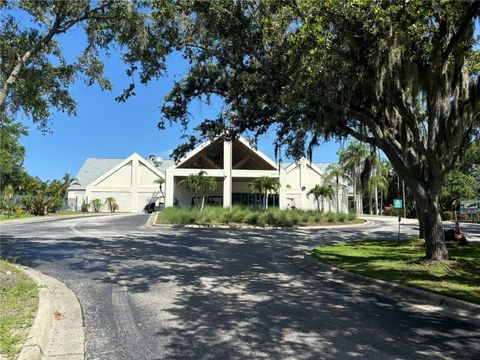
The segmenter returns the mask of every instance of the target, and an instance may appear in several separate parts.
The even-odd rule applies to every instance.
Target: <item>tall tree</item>
[[[444,239],[438,198],[444,177],[479,124],[480,74],[478,42],[474,34],[475,19],[479,16],[480,1],[432,1],[400,2],[391,0],[354,2],[346,1],[271,1],[223,0],[218,2],[176,2],[182,39],[178,44],[185,47],[185,56],[191,61],[191,69],[185,77],[177,82],[163,107],[164,118],[158,126],[163,127],[167,121],[179,121],[185,125],[189,122],[188,108],[192,100],[213,95],[223,98],[226,105],[215,119],[208,119],[198,126],[201,136],[224,131],[232,113],[235,117],[234,131],[255,130],[257,136],[265,133],[270,126],[276,126],[278,135],[277,145],[286,145],[288,154],[298,158],[326,138],[350,135],[382,150],[415,196],[421,228],[425,229],[426,257],[432,259],[445,259],[448,255]]]
[[[216,189],[216,181],[214,177],[205,175],[207,174],[205,173],[207,172],[201,171],[196,176],[195,181],[197,190],[202,196],[202,201],[200,210],[202,213],[205,205],[205,199],[208,193],[208,192],[213,191]]]
[[[3,121],[0,121],[0,192],[6,185],[10,184],[15,187],[19,187],[23,173],[23,164],[25,153],[24,147],[20,145],[19,140],[20,137],[26,135],[26,128],[22,124],[14,122],[4,116],[0,115]]]
[[[379,190],[380,192],[380,200],[383,200],[384,196],[389,193],[388,192],[389,185],[388,178],[390,171],[390,165],[388,161],[380,158],[378,155],[375,159],[373,170],[368,182],[368,193],[374,197],[375,205],[375,214],[379,216]]]
[[[331,164],[327,167],[326,172],[327,170],[326,181],[329,182],[335,179],[336,193],[335,197],[336,199],[336,212],[339,213],[339,196],[340,198],[339,191],[340,179],[345,178],[346,178],[346,174],[343,168],[343,167],[338,164]]]
[[[111,84],[103,74],[102,51],[108,51],[113,44],[123,51],[123,60],[129,65],[127,75],[132,76],[138,68],[142,70],[140,81],[144,82],[159,76],[164,68],[164,57],[171,47],[166,40],[167,36],[163,27],[152,28],[148,19],[151,13],[155,11],[158,21],[169,13],[162,10],[162,2],[157,2],[155,10],[151,8],[151,2],[142,0],[77,0],[73,1],[57,0],[1,0],[0,5],[1,12],[0,27],[0,112],[12,118],[16,113],[21,112],[29,117],[44,131],[49,130],[48,122],[54,109],[71,115],[75,113],[76,103],[69,91],[70,85],[78,78],[82,78],[87,85],[97,84],[103,89],[111,89]],[[73,30],[84,32],[86,40],[76,60],[70,61],[64,56],[58,40],[59,36]],[[133,82],[125,93],[132,93],[134,88]],[[124,93],[118,100],[123,100]]]
[[[356,141],[351,141],[346,148],[342,149],[338,152],[339,162],[346,173],[348,173],[353,187],[353,192],[355,208],[355,213],[359,214],[363,214],[363,188],[362,173],[366,170],[366,166],[365,166],[368,154],[368,149],[366,145]]]

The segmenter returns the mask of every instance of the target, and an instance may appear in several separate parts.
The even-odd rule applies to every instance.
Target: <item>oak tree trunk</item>
[[[440,208],[437,195],[428,197],[425,200],[424,220],[425,230],[425,242],[426,258],[436,260],[448,259],[448,252],[446,246],[441,216]]]

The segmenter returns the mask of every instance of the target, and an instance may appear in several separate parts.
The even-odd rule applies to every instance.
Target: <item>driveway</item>
[[[38,223],[2,226],[3,251],[10,256],[17,256],[21,262],[65,282],[78,296],[84,313],[87,359],[326,359],[361,358],[369,359],[480,358],[480,324],[428,310],[414,299],[378,295],[367,287],[359,288],[331,279],[315,277],[293,266],[291,256],[302,254],[314,245],[367,238],[396,238],[397,224],[394,218],[377,220],[375,226],[316,230],[255,230],[146,228],[146,215],[131,215],[76,219],[67,219]],[[402,236],[414,236],[418,232],[413,221],[402,224]]]

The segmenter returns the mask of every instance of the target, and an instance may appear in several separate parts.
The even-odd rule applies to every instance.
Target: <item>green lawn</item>
[[[279,226],[284,227],[314,225],[328,225],[352,223],[361,223],[364,221],[355,219],[357,215],[341,213],[337,214],[332,212],[324,213],[316,211],[290,210],[280,210],[277,208],[270,209],[265,212],[263,210],[234,206],[231,210],[221,207],[212,207],[206,207],[202,213],[197,208],[185,207],[172,207],[166,208],[159,212],[156,220],[157,224],[175,224],[184,225],[188,224],[207,225],[243,225],[266,226]]]
[[[0,216],[0,221],[7,220],[13,220],[27,218],[36,218],[36,217],[40,218],[40,216],[35,216],[29,213],[24,213],[18,216],[11,215],[13,216],[1,215]],[[62,216],[79,215],[83,213],[80,211],[59,211],[55,213],[49,213],[45,216],[49,217],[54,216]]]
[[[21,346],[24,342],[28,334],[29,328],[33,323],[37,311],[38,303],[38,292],[36,284],[22,271],[7,261],[0,260],[0,357],[5,356],[9,359],[14,359],[16,355],[20,352]]]
[[[367,276],[407,285],[480,304],[480,243],[471,243],[467,246],[462,247],[455,244],[449,244],[450,260],[440,261],[433,261],[424,259],[423,240],[402,241],[397,245],[396,241],[385,240],[383,241],[365,241],[350,243],[343,243],[327,246],[318,246],[312,251],[312,255],[324,262],[346,270]]]
[[[34,216],[28,213],[24,213],[17,216],[13,215],[7,216],[9,215],[0,215],[0,221],[5,220],[12,220],[16,219],[29,218]]]

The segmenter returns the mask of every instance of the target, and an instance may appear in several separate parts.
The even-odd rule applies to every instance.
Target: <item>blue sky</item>
[[[31,175],[39,177],[44,180],[59,178],[68,173],[75,175],[87,157],[124,158],[135,152],[145,157],[152,153],[168,159],[171,151],[181,143],[183,132],[178,124],[161,132],[156,126],[161,116],[160,109],[164,97],[172,87],[174,79],[179,79],[187,70],[186,61],[178,54],[172,54],[168,60],[168,68],[166,76],[145,86],[137,86],[136,95],[124,103],[116,103],[115,98],[129,82],[125,74],[125,67],[113,50],[111,57],[105,57],[105,72],[113,85],[113,91],[102,91],[96,86],[88,87],[79,81],[70,89],[77,103],[77,116],[73,117],[60,113],[54,115],[51,124],[52,133],[45,135],[40,133],[27,117],[20,118],[29,128],[29,135],[20,140],[26,149],[24,167]],[[66,57],[71,59],[78,54],[84,41],[82,31],[76,30],[59,38]],[[191,110],[193,117],[192,126],[213,115],[222,105],[218,100],[209,105],[198,102],[192,105]],[[337,162],[336,154],[339,145],[334,142],[329,142],[318,148],[314,153],[314,161],[325,162]],[[273,132],[260,140],[258,145],[259,149],[274,158]]]

